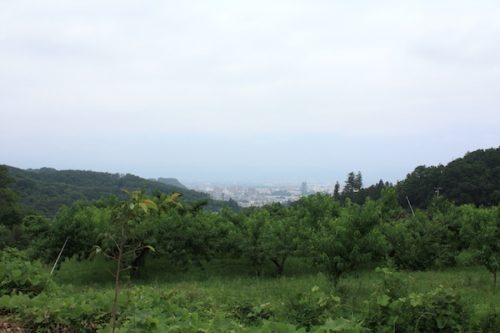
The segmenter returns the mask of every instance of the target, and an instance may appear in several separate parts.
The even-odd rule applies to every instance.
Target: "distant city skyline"
[[[459,0],[400,2],[388,1],[250,1],[98,1],[72,2],[0,1],[0,162],[23,168],[53,167],[59,169],[78,169],[135,174],[145,178],[174,177],[183,182],[255,183],[278,182],[343,182],[350,171],[361,171],[368,186],[381,179],[392,182],[402,179],[418,165],[444,164],[473,150],[499,146],[500,138],[500,3],[492,0],[465,1]]]

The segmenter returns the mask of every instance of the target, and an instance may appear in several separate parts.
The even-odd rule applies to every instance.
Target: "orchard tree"
[[[387,246],[384,238],[378,227],[380,222],[380,207],[376,202],[369,200],[362,206],[352,204],[348,199],[345,210],[344,208],[340,217],[331,219],[326,223],[322,225],[322,230],[316,233],[316,238],[314,240],[315,247],[320,260],[325,266],[327,273],[335,285],[336,285],[344,274],[354,270],[369,262],[379,260],[384,256]]]
[[[84,202],[78,202],[69,207],[63,206],[58,212],[56,216],[50,224],[49,230],[45,235],[47,236],[45,256],[47,260],[53,260],[57,255],[63,245],[67,241],[63,254],[65,258],[75,256],[81,259],[86,259],[91,253],[91,244],[100,245],[100,243],[96,244],[96,239],[99,243],[100,236],[108,232],[111,225],[111,216],[112,210],[108,207],[99,208],[92,204]]]
[[[478,261],[487,268],[488,271],[492,274],[493,280],[493,288],[496,288],[497,274],[500,269],[500,205],[492,210],[491,218],[484,221],[479,225],[478,232],[473,242],[473,246],[477,251]]]
[[[305,253],[310,242],[310,228],[300,219],[295,216],[293,209],[283,207],[279,204],[274,204],[269,207],[270,213],[270,219],[266,226],[266,231],[263,240],[265,250],[270,261],[275,265],[277,275],[283,275],[285,268],[285,264],[288,258],[299,253]]]
[[[132,255],[132,259],[130,264],[131,274],[132,277],[138,277],[142,268],[145,264],[146,256],[150,253],[152,248],[163,250],[162,243],[164,238],[167,239],[168,236],[179,236],[178,232],[171,232],[175,228],[180,229],[176,226],[183,226],[182,218],[189,210],[179,203],[180,193],[165,194],[157,191],[152,197],[148,198],[141,194],[144,200],[151,201],[155,206],[154,212],[145,215],[140,223],[135,225],[135,230],[131,233],[129,242],[136,245],[136,250]],[[166,237],[161,233],[166,229],[171,233]],[[176,245],[174,249],[183,251],[184,247]],[[161,255],[165,252],[160,251]]]
[[[244,223],[239,227],[239,239],[238,243],[241,252],[244,257],[249,260],[256,275],[260,277],[263,273],[263,263],[270,258],[266,246],[269,236],[267,234],[269,229],[270,217],[270,213],[263,209],[257,209],[244,219]]]
[[[114,333],[116,329],[116,321],[120,288],[120,278],[122,273],[133,268],[132,263],[137,258],[137,253],[146,248],[154,250],[150,245],[144,243],[144,240],[139,237],[142,233],[144,221],[153,214],[157,214],[160,209],[167,209],[172,206],[177,204],[178,193],[174,193],[163,198],[158,204],[144,195],[142,191],[126,192],[129,194],[129,199],[119,203],[113,208],[110,227],[104,235],[103,248],[96,246],[96,252],[101,252],[116,262],[116,267],[114,275],[115,281],[115,291],[111,316],[111,322],[112,332]]]
[[[401,219],[385,221],[382,227],[382,231],[388,244],[388,256],[399,269],[422,270],[428,269],[436,265],[439,261],[439,257],[446,254],[446,244],[441,243],[442,235],[446,232],[446,228],[438,223],[430,219],[424,212],[417,210],[415,216],[406,217]]]
[[[170,263],[181,267],[185,267],[189,264],[193,263],[202,267],[203,262],[209,260],[218,254],[226,254],[230,252],[229,245],[231,238],[230,234],[231,228],[231,223],[216,213],[202,210],[186,212],[182,213],[175,209],[173,209],[168,212],[162,213],[158,216],[150,218],[151,230],[154,230],[148,234],[147,243],[152,245],[156,248],[156,253],[168,259]]]
[[[309,228],[315,231],[321,230],[321,225],[327,221],[340,215],[341,208],[339,202],[335,200],[330,195],[319,193],[305,197],[303,197],[292,205],[293,215],[297,218],[301,220],[305,228]]]

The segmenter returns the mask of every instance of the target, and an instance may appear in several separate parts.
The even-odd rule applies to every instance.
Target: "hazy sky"
[[[475,149],[500,146],[500,4],[499,0],[339,1],[88,1],[44,1],[0,0],[0,162],[24,168],[49,167],[130,173],[148,177],[176,177],[183,181],[254,182],[343,181],[350,170],[361,170],[367,183],[401,179],[417,165],[445,163]]]

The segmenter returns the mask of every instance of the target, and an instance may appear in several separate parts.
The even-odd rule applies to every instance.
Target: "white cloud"
[[[348,138],[365,137],[369,146],[372,137],[405,139],[443,135],[450,141],[460,141],[465,132],[479,137],[492,144],[499,142],[500,72],[500,5],[494,1],[366,1],[356,2],[334,1],[149,1],[4,1],[0,3],[0,138],[0,157],[8,162],[11,152],[4,144],[13,136],[37,137],[50,136],[79,144],[86,135],[105,138],[133,133],[138,135],[172,133],[183,135],[228,135],[242,142],[260,135],[280,137],[297,134],[320,133]],[[19,146],[18,154],[30,155],[29,148]],[[178,151],[179,160],[185,157]]]

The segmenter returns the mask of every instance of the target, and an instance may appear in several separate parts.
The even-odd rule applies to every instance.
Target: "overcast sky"
[[[496,0],[342,1],[82,1],[42,1],[0,0],[0,162],[24,168],[48,167],[130,173],[146,177],[176,177],[182,181],[253,182],[328,182],[343,181],[350,170],[361,170],[367,184],[381,179],[393,181],[403,178],[418,165],[445,163],[472,150],[500,146],[500,2]]]

